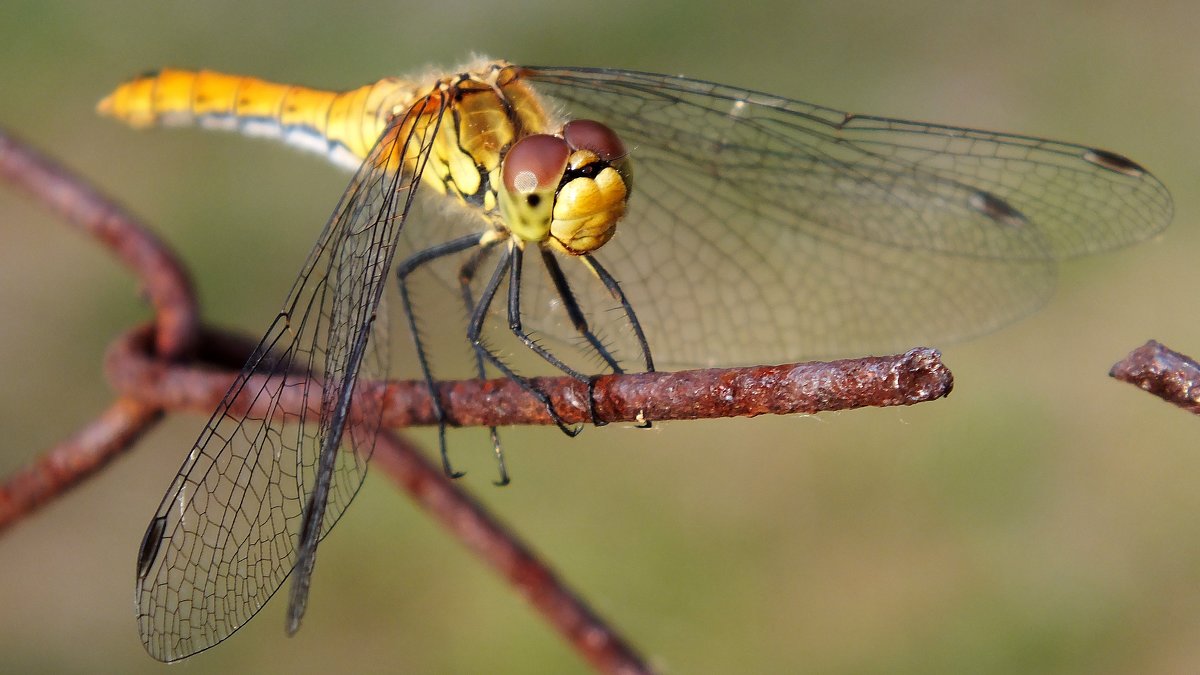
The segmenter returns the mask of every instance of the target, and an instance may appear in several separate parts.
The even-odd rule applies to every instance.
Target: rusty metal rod
[[[166,359],[177,359],[186,356],[194,346],[199,324],[197,303],[189,277],[178,258],[142,223],[78,176],[0,128],[0,179],[47,207],[107,249],[139,279],[155,311],[154,351]],[[69,438],[44,452],[41,457],[0,482],[0,531],[90,477],[125,450],[161,418],[161,410],[154,405],[119,397],[104,411]]]
[[[110,198],[102,194],[83,179],[0,128],[0,178],[50,209],[107,249],[138,278],[155,311],[156,335],[156,353],[171,358],[178,358],[188,354],[196,339],[199,317],[197,302],[190,278],[179,258],[148,228]]]
[[[1109,373],[1111,377],[1134,385],[1164,400],[1195,414],[1200,414],[1200,364],[1188,356],[1170,349],[1154,340],[1150,340],[1113,366]]]
[[[426,512],[496,570],[599,672],[632,675],[653,672],[631,644],[600,617],[526,544],[444,474],[440,466],[430,461],[402,437],[384,430],[378,435],[371,464],[408,493]]]
[[[592,392],[597,420],[604,422],[633,422],[804,413],[913,404],[946,396],[953,386],[953,377],[936,350],[920,348],[899,355],[796,364],[601,376],[595,379]],[[167,363],[156,358],[149,352],[152,330],[144,326],[127,333],[111,344],[104,367],[112,385],[124,395],[167,408],[209,412],[223,399],[238,371],[227,364],[242,361],[231,353],[243,348],[242,357],[249,354],[250,342],[205,328],[201,344],[208,346],[207,355],[225,368]],[[554,423],[540,401],[509,378],[440,382],[438,388],[449,423],[455,426],[545,425]],[[383,398],[383,425],[392,428],[437,424],[427,386],[421,381],[361,382],[355,397]],[[285,375],[285,386],[267,384],[269,376],[254,375],[246,384],[241,395],[231,403],[230,412],[260,418],[268,414],[298,416],[302,405],[319,406],[321,396],[303,392],[303,375]],[[567,424],[590,422],[587,384],[565,377],[533,378],[534,385],[550,396],[557,412]],[[257,395],[265,387],[280,394],[277,400]],[[310,419],[320,413],[312,408]]]

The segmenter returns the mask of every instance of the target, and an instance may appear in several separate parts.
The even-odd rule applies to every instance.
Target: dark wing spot
[[[159,516],[152,521],[145,534],[139,550],[137,567],[138,571],[137,575],[138,579],[146,579],[151,566],[156,558],[162,543],[167,522],[165,517]]]
[[[1116,172],[1135,177],[1144,175],[1146,171],[1139,165],[1128,158],[1112,152],[1098,149],[1090,149],[1082,155],[1085,160],[1096,165]]]
[[[527,203],[531,207],[537,207],[540,203],[541,199],[539,195],[535,194],[529,194],[526,198]]]
[[[989,192],[983,191],[975,191],[968,199],[968,206],[1003,225],[1011,227],[1022,227],[1028,223],[1027,219],[1017,210],[1001,198]]]

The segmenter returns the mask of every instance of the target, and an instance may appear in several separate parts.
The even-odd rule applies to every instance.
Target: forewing
[[[351,354],[364,349],[358,379],[375,379],[387,376],[386,335],[370,338],[374,326],[383,325],[381,296],[399,232],[436,127],[407,124],[401,116],[392,122],[355,176],[305,264],[279,315],[215,412],[167,492],[148,531],[139,556],[136,597],[140,634],[151,656],[166,661],[182,658],[220,642],[253,616],[293,571],[303,509],[313,489],[323,438],[339,436],[347,447],[330,458],[331,478],[320,536],[327,535],[361,485],[379,421],[379,409],[366,403],[356,414],[367,422],[344,436],[330,415],[355,380]],[[254,402],[251,414],[237,413],[239,403]]]
[[[641,320],[658,363],[692,365],[776,362],[802,357],[853,354],[966,337],[994,329],[1029,312],[1044,301],[1052,287],[1057,259],[1113,248],[1152,236],[1169,222],[1173,205],[1159,180],[1122,157],[1091,148],[1037,138],[849,114],[815,105],[679,77],[610,70],[527,68],[523,75],[563,107],[567,117],[596,119],[618,131],[630,153],[634,191],[615,238],[596,254],[623,286]],[[551,307],[528,304],[527,323],[545,333],[571,341]],[[612,306],[592,285],[589,301]]]

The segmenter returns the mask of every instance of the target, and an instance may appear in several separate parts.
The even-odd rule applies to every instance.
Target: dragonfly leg
[[[467,337],[483,357],[505,376],[511,379],[540,400],[559,429],[569,436],[577,436],[583,427],[570,427],[559,416],[547,394],[536,387],[526,378],[519,375],[504,363],[502,359],[484,344],[482,336],[483,325],[490,307],[506,274],[515,267],[519,269],[522,259],[521,248],[510,242],[492,276],[484,288],[476,304],[468,325]],[[517,287],[519,296],[519,273],[512,273],[510,280],[509,307],[509,321],[511,329],[517,318],[513,310],[519,311],[519,305],[514,306],[512,288]],[[571,376],[582,381],[587,379],[551,355],[549,361]],[[520,331],[520,323],[517,319],[515,333],[525,344],[536,351],[541,347]]]
[[[649,345],[635,311],[615,278],[591,255],[581,256],[582,261],[595,274],[620,304],[636,336],[645,366],[645,372],[655,372],[651,351]],[[649,419],[637,425],[642,428],[650,428],[652,423]]]
[[[451,478],[461,477],[463,473],[454,471],[449,460],[445,435],[446,419],[444,407],[438,393],[420,332],[417,325],[409,294],[407,281],[410,274],[425,265],[439,258],[454,254],[481,245],[485,234],[472,234],[425,249],[414,254],[397,264],[396,271],[400,292],[411,335],[414,340],[418,362],[429,391],[435,416],[438,421],[438,435],[440,455],[444,471]]]
[[[458,275],[461,295],[468,314],[472,313],[475,305],[470,286],[474,279],[482,261],[493,249],[495,241],[484,243],[466,260],[460,268]],[[499,480],[493,483],[498,486],[503,486],[509,484],[510,480],[506,467],[498,432],[496,426],[490,426],[489,430],[495,454],[499,472]],[[475,358],[476,374],[481,380],[486,378],[483,349],[479,346],[473,344]]]
[[[574,327],[588,342],[596,354],[602,358],[614,374],[623,374],[624,370],[610,351],[590,328],[585,316],[554,253],[543,246],[540,250],[544,264],[567,313]],[[594,425],[602,426],[607,423],[600,420],[595,410],[594,395],[595,377],[588,377],[588,392],[589,412]],[[545,350],[538,345],[539,349],[534,350],[549,361],[552,357],[546,357]]]

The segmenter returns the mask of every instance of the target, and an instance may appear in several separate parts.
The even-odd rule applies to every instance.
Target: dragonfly
[[[1033,137],[850,113],[765,93],[676,76],[602,68],[530,67],[484,58],[455,69],[334,92],[208,71],[160,70],[131,79],[102,100],[97,109],[134,127],[193,125],[282,140],[356,171],[279,312],[169,486],[138,550],[136,600],[140,636],[152,657],[171,662],[214,646],[250,620],[291,575],[288,632],[299,629],[318,547],[361,487],[381,413],[356,399],[357,423],[347,424],[355,384],[388,375],[383,297],[393,274],[422,377],[430,387],[446,373],[444,340],[429,337],[421,316],[462,312],[466,329],[458,364],[474,377],[499,371],[552,405],[525,376],[521,356],[585,381],[594,375],[675,366],[746,365],[894,348],[974,336],[1018,319],[1046,301],[1060,260],[1121,247],[1153,236],[1170,222],[1173,201],[1161,182],[1131,158],[1099,148]],[[286,379],[259,376],[298,373],[314,405],[296,415],[232,413],[233,398],[249,395],[276,408]],[[446,451],[444,411],[434,394],[444,470],[457,477]],[[495,428],[491,435],[502,483],[508,480]]]

